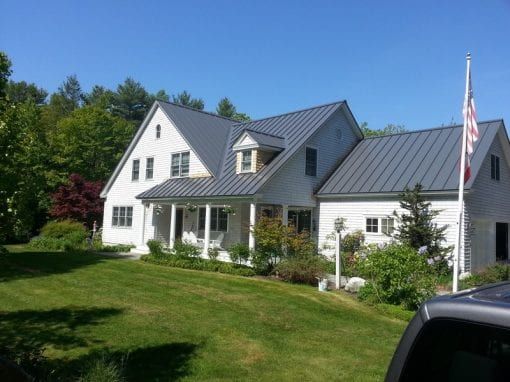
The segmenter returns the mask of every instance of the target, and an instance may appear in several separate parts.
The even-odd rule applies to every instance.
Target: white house
[[[338,102],[244,123],[172,103],[156,101],[147,115],[100,195],[104,198],[103,242],[134,244],[139,251],[147,251],[146,242],[156,238],[172,248],[176,240],[186,240],[202,248],[205,255],[210,247],[219,247],[223,254],[234,243],[243,242],[254,248],[256,244],[250,228],[260,214],[282,214],[284,222],[292,224],[299,231],[308,230],[326,254],[334,217],[346,217],[348,230],[363,229],[368,241],[385,241],[387,236],[379,234],[395,223],[387,219],[398,205],[398,194],[406,186],[421,181],[434,207],[442,210],[437,223],[449,225],[447,243],[453,243],[456,209],[455,184],[459,126],[365,140],[345,100]],[[503,121],[480,123],[482,137],[476,145],[472,162],[473,174],[466,186],[466,254],[461,269],[468,270],[495,260],[497,251],[499,257],[506,258],[510,217],[509,148]],[[491,179],[491,154],[493,174],[497,179]],[[497,192],[498,200],[490,200]],[[507,239],[503,248],[503,234]]]
[[[432,208],[441,211],[435,222],[440,226],[447,225],[445,245],[454,245],[456,237],[458,209],[459,157],[462,126],[450,126],[366,139],[362,140],[326,181],[317,193],[320,207],[319,220],[319,245],[328,251],[329,243],[328,236],[332,230],[334,219],[339,216],[346,218],[348,231],[361,230],[365,233],[366,241],[370,243],[390,241],[388,234],[394,229],[393,211],[401,212],[398,195],[408,186],[412,188],[415,184],[420,183]],[[502,119],[479,123],[480,140],[476,142],[471,160],[471,176],[465,185],[464,222],[462,237],[464,249],[461,253],[460,268],[462,272],[471,272],[498,260],[508,260],[508,247],[509,243],[508,226],[510,222],[510,147],[505,127]]]
[[[316,237],[318,224],[317,211],[318,204],[314,192],[326,176],[333,172],[338,164],[362,139],[362,134],[345,101],[334,103],[258,120],[242,123],[172,103],[157,101],[144,120],[101,194],[105,198],[103,232],[103,242],[108,243],[127,243],[136,245],[139,250],[145,250],[148,239],[158,239],[172,247],[177,239],[187,240],[203,248],[205,254],[211,245],[224,249],[238,242],[246,242],[253,248],[255,243],[249,227],[261,213],[270,215],[280,213],[299,230],[309,230]]]

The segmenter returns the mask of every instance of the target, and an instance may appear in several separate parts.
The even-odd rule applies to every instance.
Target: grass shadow
[[[70,272],[78,268],[85,267],[105,261],[113,261],[119,259],[118,257],[106,257],[85,251],[69,253],[62,252],[40,251],[22,251],[18,252],[10,252],[4,255],[0,255],[0,283],[22,278],[44,277],[49,275]]]
[[[91,339],[79,334],[77,329],[84,326],[91,326],[100,324],[108,318],[121,313],[121,309],[105,308],[76,308],[70,307],[45,311],[31,310],[24,310],[12,312],[0,312],[0,356],[16,363],[31,375],[39,377],[46,375],[51,369],[50,363],[43,355],[43,350],[49,346],[63,350],[100,343],[95,339]]]
[[[82,357],[68,361],[62,360],[55,361],[55,377],[62,380],[74,380],[91,368],[98,362],[114,363],[118,368],[122,369],[122,374],[126,381],[176,381],[190,375],[190,361],[196,354],[199,345],[186,342],[179,342],[140,348],[128,351],[111,351],[107,349],[95,350]]]

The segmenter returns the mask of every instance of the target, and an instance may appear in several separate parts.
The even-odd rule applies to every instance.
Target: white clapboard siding
[[[372,233],[366,233],[366,218],[371,217],[375,217],[379,218],[384,217],[391,216],[395,210],[400,214],[406,210],[401,209],[397,198],[372,197],[370,198],[353,198],[331,199],[321,199],[319,209],[319,248],[325,255],[332,256],[334,253],[334,237],[330,237],[334,232],[334,221],[338,216],[346,219],[346,230],[343,234],[359,230],[363,231],[366,244],[390,242],[391,238],[381,233],[376,234]],[[446,236],[446,241],[443,245],[452,246],[455,244],[456,232],[456,225],[458,210],[458,204],[455,196],[449,197],[440,197],[430,198],[431,208],[435,210],[440,210],[440,214],[436,217],[435,221],[438,226],[442,226],[447,225]],[[464,270],[464,264],[469,265],[469,259],[461,258],[461,270]]]
[[[348,121],[343,111],[338,110],[329,121],[312,136],[305,145],[317,149],[318,163],[317,176],[313,177],[305,175],[305,154],[306,148],[302,147],[269,181],[262,189],[262,202],[274,204],[286,204],[292,206],[305,206],[312,207],[316,206],[316,200],[314,196],[315,189],[324,178],[352,149],[358,141],[352,126]]]
[[[103,228],[103,242],[108,243],[121,243],[141,245],[141,227],[143,207],[140,200],[136,200],[135,196],[148,189],[162,182],[170,177],[171,153],[190,151],[190,177],[197,176],[209,176],[207,169],[189,146],[175,126],[171,123],[158,106],[146,128],[114,182],[107,195],[105,202]],[[111,226],[112,206],[133,206],[133,226],[129,228],[117,228]],[[144,242],[154,237],[154,225],[152,207],[147,211],[146,220],[146,233],[144,237]],[[146,157],[154,157],[153,180],[145,180]],[[138,181],[131,181],[133,159],[140,159],[140,173]],[[161,137],[156,139],[156,128],[157,124],[161,125]]]

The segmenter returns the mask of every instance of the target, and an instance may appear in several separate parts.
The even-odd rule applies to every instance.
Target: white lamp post
[[[341,250],[341,231],[344,227],[344,220],[339,217],[335,219],[334,224],[336,235],[335,255],[336,259],[336,270],[335,279],[336,289],[340,289],[341,285],[341,256],[340,258]]]

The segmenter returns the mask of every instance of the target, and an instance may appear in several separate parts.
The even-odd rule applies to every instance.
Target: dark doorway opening
[[[508,223],[496,223],[496,260],[500,261],[504,260],[508,260]]]
[[[182,240],[183,228],[183,209],[176,209],[176,220],[175,239],[181,241]]]

